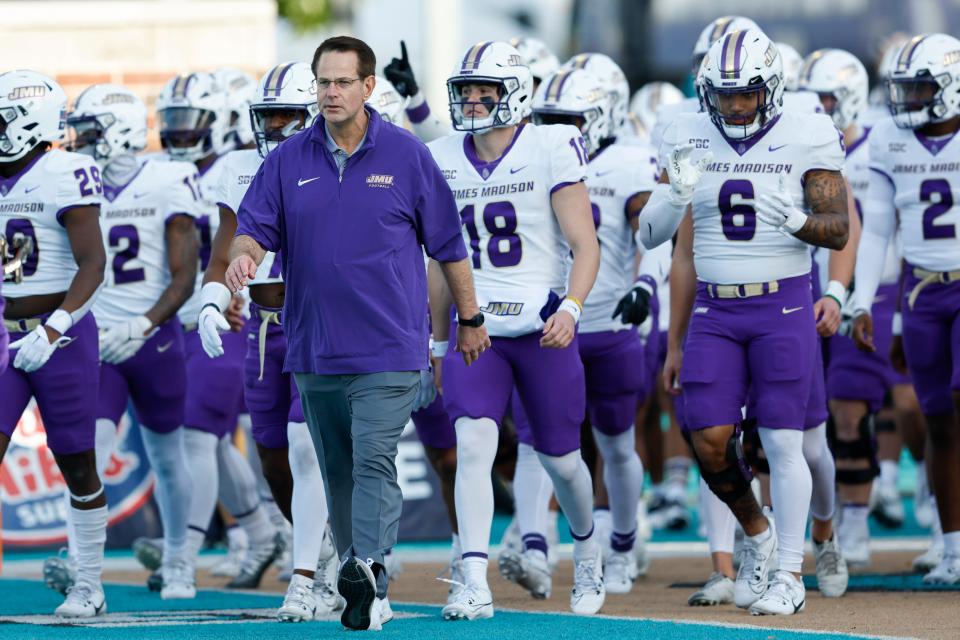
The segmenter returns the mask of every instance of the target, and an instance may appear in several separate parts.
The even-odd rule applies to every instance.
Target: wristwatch
[[[461,326],[473,328],[477,328],[481,327],[484,323],[484,316],[482,312],[478,312],[478,314],[471,318],[467,319],[463,319],[458,317],[458,324]]]

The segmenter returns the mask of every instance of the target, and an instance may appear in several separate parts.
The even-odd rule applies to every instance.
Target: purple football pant
[[[221,333],[224,354],[217,358],[211,358],[204,352],[198,331],[194,329],[184,333],[187,373],[187,387],[184,424],[188,427],[208,432],[219,438],[233,432],[237,425],[239,415],[243,412],[243,361],[246,350],[246,331]]]
[[[100,370],[100,388],[96,418],[104,418],[118,424],[127,407],[131,399],[138,423],[154,432],[167,433],[183,426],[186,394],[186,361],[182,325],[175,316],[160,327],[156,333],[146,342],[134,356],[119,364],[102,363]]]
[[[917,298],[913,309],[909,308],[906,298],[919,281],[913,275],[911,266],[907,265],[906,285],[904,289],[905,298],[902,305],[904,352],[923,414],[932,416],[951,414],[955,411],[951,392],[960,391],[960,281],[947,284],[933,283],[924,288]]]
[[[456,433],[452,422],[446,413],[442,396],[438,395],[429,406],[412,413],[411,417],[419,439],[424,446],[435,449],[449,449],[456,446]]]
[[[582,333],[578,334],[579,352],[584,368],[586,384],[587,413],[592,427],[607,435],[618,435],[628,430],[635,422],[637,406],[644,388],[644,347],[637,332],[632,327],[621,331]]]
[[[718,299],[708,296],[706,283],[698,282],[695,309],[690,322],[681,373],[681,381],[685,396],[684,414],[688,429],[698,430],[714,426],[741,423],[741,408],[745,405],[751,386],[757,402],[756,417],[762,427],[800,429],[804,427],[816,355],[817,343],[809,274],[779,281],[778,292],[749,298]]]
[[[8,366],[9,360],[8,350],[9,338],[5,325],[0,324],[0,375],[4,372]],[[2,318],[5,306],[5,299],[0,295],[0,318]]]
[[[244,367],[244,401],[250,414],[253,438],[260,446],[271,449],[288,448],[287,425],[291,422],[305,422],[299,392],[292,375],[283,371],[287,342],[281,325],[272,322],[268,325],[264,349],[264,361],[262,373],[260,366],[259,336],[263,322],[260,316],[261,307],[251,303],[250,308],[251,317],[246,326],[247,340]]]
[[[662,369],[662,365],[666,354],[667,332],[661,332],[655,322],[647,338],[641,340],[643,347],[643,358],[642,362],[643,378],[643,388],[641,392],[641,400],[656,394],[658,389],[657,385],[661,383],[659,373]]]
[[[0,376],[0,433],[11,436],[31,397],[35,397],[43,421],[48,446],[53,453],[65,455],[94,450],[97,402],[99,385],[99,348],[96,321],[89,312],[66,333],[73,341],[55,351],[49,360],[39,369],[29,374],[12,366],[17,350],[9,351],[8,357],[10,365]],[[19,341],[27,332],[10,332],[9,342]],[[45,320],[49,314],[40,317]]]
[[[539,342],[542,336],[538,332],[514,338],[491,337],[492,346],[467,368],[460,353],[450,348],[443,361],[444,404],[450,419],[454,424],[460,417],[489,418],[501,425],[515,385],[528,416],[535,450],[550,456],[562,456],[580,448],[580,426],[584,418],[586,399],[584,369],[579,355],[577,338],[565,349],[540,348]]]
[[[892,322],[899,288],[899,284],[885,284],[878,289],[871,312],[873,323],[876,352],[870,353],[859,351],[851,337],[836,335],[830,341],[830,358],[827,384],[828,396],[832,399],[862,401],[867,403],[870,412],[876,413],[882,408],[886,393],[897,384],[910,384],[910,378],[895,371],[889,359],[890,348],[892,341]]]

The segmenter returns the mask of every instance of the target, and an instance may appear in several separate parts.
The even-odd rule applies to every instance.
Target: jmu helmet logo
[[[122,93],[112,93],[105,96],[102,102],[103,105],[124,104],[132,104],[135,102],[135,98],[131,95]]]
[[[47,92],[47,87],[44,85],[30,85],[28,86],[15,87],[6,97],[10,100],[18,100],[34,98],[40,98],[45,96]]]

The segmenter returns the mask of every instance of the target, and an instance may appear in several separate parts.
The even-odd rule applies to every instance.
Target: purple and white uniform
[[[630,145],[615,144],[602,149],[588,164],[587,182],[601,253],[600,266],[596,281],[585,304],[579,325],[579,352],[585,368],[588,416],[593,427],[609,435],[618,435],[634,424],[637,403],[644,388],[644,350],[639,334],[634,327],[612,317],[619,301],[633,284],[634,263],[637,250],[627,209],[630,199],[638,193],[652,191],[658,179],[654,151],[638,141]],[[669,255],[670,245],[666,244],[652,251]]]
[[[956,229],[960,221],[960,208],[956,204],[960,198],[960,141],[955,134],[940,139],[929,139],[914,130],[898,128],[891,119],[876,124],[869,137],[870,185],[864,209],[864,230],[857,256],[855,309],[875,308],[876,294],[885,294],[879,284],[884,257],[898,224],[906,272],[902,305],[904,350],[922,411],[928,415],[951,414],[954,410],[952,393],[960,389],[960,240]]]
[[[459,354],[451,348],[444,360],[444,402],[450,419],[487,417],[500,424],[516,385],[531,423],[536,450],[555,457],[579,449],[579,428],[585,412],[585,382],[576,339],[567,349],[543,349],[539,343],[544,322],[557,308],[566,286],[568,248],[549,200],[552,192],[585,179],[587,159],[579,130],[569,125],[532,126],[521,125],[501,158],[489,164],[478,159],[472,136],[460,133],[438,139],[428,145],[460,208],[463,235],[472,264],[476,294],[493,347],[468,369]]]
[[[287,344],[281,323],[281,309],[261,307],[250,302],[250,319],[245,327],[246,339],[246,353],[244,363],[244,400],[250,414],[253,438],[260,445],[267,448],[284,448],[288,447],[287,422],[305,422],[298,390],[291,374],[282,371]],[[217,205],[236,214],[247,190],[263,161],[257,150],[235,150],[223,157],[217,200]],[[249,282],[250,286],[283,282],[280,270],[280,261],[273,252],[268,252],[259,266],[255,278]]]
[[[681,373],[686,425],[692,430],[740,422],[749,386],[756,398],[758,423],[764,427],[801,429],[804,425],[817,346],[811,291],[809,245],[757,220],[753,202],[763,191],[779,189],[779,175],[785,171],[795,202],[802,203],[802,179],[811,170],[842,171],[845,157],[839,135],[829,116],[785,111],[765,131],[745,141],[728,140],[705,114],[680,114],[666,130],[660,156],[667,158],[673,145],[694,144],[696,157],[709,148],[715,156],[696,188],[693,201],[694,253],[698,284]]]
[[[170,281],[165,235],[166,227],[171,218],[182,215],[195,217],[199,206],[195,167],[188,163],[141,159],[138,171],[123,188],[104,187],[104,201],[101,207],[101,226],[107,258],[107,267],[104,284],[93,306],[93,313],[101,331],[146,313],[162,295]],[[167,433],[183,426],[186,388],[186,370],[182,327],[175,315],[160,327],[132,357],[118,364],[101,363],[97,416],[118,424],[131,398],[138,421],[145,427],[160,433]]]
[[[24,265],[22,283],[6,283],[2,292],[7,299],[66,292],[78,270],[62,218],[71,208],[100,205],[102,190],[99,170],[91,157],[59,150],[52,150],[40,155],[18,174],[0,181],[0,225],[10,246],[18,233],[33,239],[34,248]],[[57,350],[41,368],[29,374],[10,366],[0,376],[0,433],[11,436],[31,396],[36,398],[44,424],[50,449],[58,454],[72,454],[94,449],[96,411],[99,382],[99,354],[96,322],[89,312],[65,334],[73,341]],[[35,318],[4,321],[11,342],[18,340],[45,320],[49,313]],[[16,351],[8,351],[8,361],[13,362]]]

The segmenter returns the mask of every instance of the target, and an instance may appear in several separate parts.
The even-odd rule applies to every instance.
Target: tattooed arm
[[[845,179],[839,171],[813,170],[805,174],[804,195],[811,212],[802,228],[794,233],[795,237],[810,244],[834,250],[841,250],[846,245],[849,234],[848,203]]]

